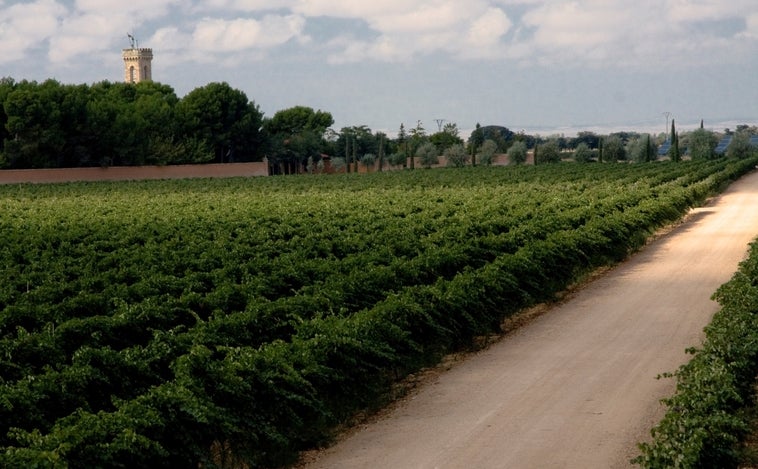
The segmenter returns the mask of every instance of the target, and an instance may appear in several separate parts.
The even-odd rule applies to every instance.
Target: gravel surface
[[[702,330],[719,306],[709,298],[719,286],[730,279],[747,252],[747,246],[758,234],[758,171],[733,183],[727,191],[704,207],[695,210],[680,224],[666,232],[624,263],[596,278],[563,301],[482,351],[456,363],[429,380],[378,418],[353,430],[332,447],[307,457],[306,468],[439,469],[472,468],[631,468],[630,459],[637,455],[636,443],[649,439],[649,430],[660,420],[665,410],[659,400],[674,393],[673,379],[656,379],[660,373],[674,371],[689,358],[684,348],[701,344]]]

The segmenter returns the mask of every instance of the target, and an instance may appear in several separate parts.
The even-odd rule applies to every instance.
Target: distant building
[[[151,48],[142,48],[136,47],[136,42],[133,36],[129,35],[131,42],[131,47],[127,49],[122,49],[122,57],[124,61],[125,79],[125,83],[138,83],[142,81],[152,81],[152,68],[151,64],[153,57],[153,53]]]

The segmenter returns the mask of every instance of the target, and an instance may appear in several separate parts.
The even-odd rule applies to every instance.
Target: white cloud
[[[293,11],[309,16],[329,16],[343,18],[359,18],[369,21],[389,15],[395,15],[417,10],[428,4],[439,4],[439,1],[419,0],[414,1],[400,0],[366,1],[344,0],[298,0],[291,2]]]
[[[746,20],[746,30],[740,34],[740,38],[751,40],[758,40],[758,11],[748,16]]]
[[[39,0],[34,2],[15,4],[7,6],[3,3],[0,12],[0,48],[3,52],[0,56],[0,64],[10,62],[24,58],[28,50],[39,46],[54,35],[58,29],[61,17],[67,13],[66,8],[53,0]]]
[[[469,28],[467,36],[467,46],[474,49],[498,48],[498,43],[502,37],[508,33],[513,24],[506,14],[501,10],[497,8],[490,8],[479,18],[473,21]]]
[[[302,34],[305,23],[304,17],[293,15],[283,16],[267,15],[261,20],[240,18],[233,20],[227,20],[208,18],[202,20],[196,25],[192,34],[192,43],[194,48],[210,52],[232,52],[255,48],[269,48],[283,44],[294,38],[300,38],[307,40]]]
[[[105,50],[112,47],[115,38],[113,28],[114,18],[98,14],[88,14],[72,15],[64,19],[58,31],[50,41],[48,56],[52,63],[64,63],[79,55]]]
[[[333,48],[329,58],[332,63],[356,62],[365,60],[407,61],[415,56],[438,52],[443,52],[463,57],[493,56],[499,48],[498,41],[511,29],[512,23],[503,9],[491,7],[489,1],[475,0],[466,3],[450,0],[431,0],[412,2],[394,1],[364,3],[321,0],[314,3],[308,1],[308,8],[300,7],[305,14],[323,14],[329,9],[345,2],[345,8],[340,10],[339,16],[363,20],[377,36],[374,40],[343,38],[330,44]],[[491,50],[484,51],[485,46]]]
[[[41,0],[17,4],[0,0],[0,64],[22,59],[32,49],[47,49],[49,60],[59,66],[82,53],[116,51],[127,45],[126,33],[155,28],[151,38],[139,37],[141,45],[151,47],[171,63],[229,61],[230,55],[263,58],[272,49],[295,40],[312,55],[321,54],[329,63],[346,63],[366,61],[407,62],[421,56],[442,53],[453,59],[501,60],[510,58],[524,64],[607,67],[613,66],[642,68],[665,62],[686,65],[699,55],[706,61],[755,54],[755,42],[758,37],[758,11],[754,0],[637,0],[471,0],[464,2],[457,0],[199,0],[192,2],[177,0]],[[316,24],[324,18],[336,18],[353,23],[350,32],[322,31],[308,37],[309,23]]]
[[[666,8],[668,20],[678,23],[683,22],[694,22],[708,20],[712,21],[741,15],[745,11],[750,9],[751,5],[755,10],[755,3],[751,1],[737,0],[726,3],[720,0],[669,0]]]
[[[181,0],[75,0],[76,11],[87,14],[114,16],[120,20],[125,16],[132,18],[132,21],[139,23],[147,19],[151,19],[163,17],[169,11],[170,7],[182,4]]]
[[[459,2],[450,1],[442,3],[437,2],[429,4],[423,4],[412,10],[404,11],[386,11],[379,15],[367,18],[370,25],[375,29],[383,33],[421,33],[431,31],[449,30],[457,27],[467,19],[472,9],[472,5]]]
[[[739,31],[733,31],[732,38],[718,35],[697,23],[702,21],[739,20],[744,11],[749,10],[748,1],[738,0],[729,4],[716,0],[669,0],[663,3],[653,0],[639,0],[633,3],[622,0],[577,0],[545,2],[528,10],[521,19],[524,26],[534,33],[512,45],[523,60],[532,63],[606,67],[611,66],[640,68],[655,66],[665,63],[674,66],[685,66],[710,61],[721,51],[721,61],[745,47],[736,40]]]

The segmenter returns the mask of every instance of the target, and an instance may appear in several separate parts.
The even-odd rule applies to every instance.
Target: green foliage
[[[679,146],[679,137],[676,131],[675,126],[675,121],[676,120],[672,119],[670,138],[671,146],[668,153],[669,157],[672,161],[677,162],[681,161],[681,152]]]
[[[427,142],[419,147],[416,152],[416,157],[418,157],[422,166],[426,168],[429,168],[434,165],[438,164],[438,150],[435,144],[431,142]]]
[[[497,145],[493,140],[488,139],[483,142],[479,150],[479,163],[486,166],[491,165],[493,162],[495,154],[497,150]],[[524,145],[524,159],[525,157],[526,149]]]
[[[439,151],[445,152],[444,151],[454,145],[459,144],[464,144],[463,140],[459,136],[459,131],[456,123],[447,123],[440,132],[435,133],[429,136],[429,141],[435,145]]]
[[[615,162],[626,160],[626,149],[623,142],[619,136],[615,135],[610,135],[603,140],[602,147],[602,161],[614,163]]]
[[[187,136],[208,142],[213,149],[215,162],[250,161],[258,160],[262,157],[263,141],[261,130],[263,123],[263,115],[255,104],[249,101],[243,92],[232,88],[226,83],[211,83],[203,87],[196,88],[181,100],[177,107],[178,118]]]
[[[750,144],[749,135],[747,132],[736,132],[733,137],[727,149],[726,153],[727,157],[738,159],[748,158],[754,151]]]
[[[484,143],[485,139],[484,131],[482,129],[481,124],[477,123],[474,130],[470,135],[468,144],[472,148],[472,152],[476,153],[480,146]]]
[[[632,161],[642,163],[654,161],[657,157],[657,150],[653,141],[649,134],[643,134],[632,141],[629,145],[628,153]]]
[[[521,141],[515,141],[507,151],[507,157],[510,163],[518,165],[526,162],[527,158],[527,148],[525,143]]]
[[[406,166],[407,160],[405,153],[401,151],[401,152],[392,153],[387,158],[390,165],[395,167]]]
[[[753,242],[749,258],[741,263],[739,271],[713,295],[722,308],[705,329],[706,338],[701,348],[690,350],[693,359],[673,374],[677,381],[676,395],[664,400],[669,410],[661,421],[652,431],[653,442],[638,445],[642,453],[633,462],[647,468],[690,468],[737,467],[738,444],[749,430],[748,416],[745,409],[752,402],[754,390],[752,385],[758,370],[758,244]]]
[[[468,164],[469,160],[469,156],[462,144],[456,144],[444,150],[443,155],[446,159],[448,166],[462,167]]]
[[[370,154],[365,154],[361,159],[361,163],[368,169],[373,168],[376,162],[376,156],[373,154],[368,153]]]
[[[712,159],[716,157],[715,149],[718,143],[718,138],[713,132],[700,128],[688,134],[688,148],[692,159]]]
[[[52,79],[42,83],[5,81],[0,86],[0,120],[4,167],[27,168],[195,163],[210,161],[250,161],[262,158],[264,138],[261,133],[262,115],[254,103],[248,101],[245,95],[223,83],[216,83],[194,90],[180,101],[171,87],[153,82],[133,84],[102,82],[91,85],[62,85]]]
[[[592,153],[587,144],[583,142],[579,143],[574,151],[574,160],[579,163],[586,163],[591,161],[592,157]]]
[[[561,153],[556,140],[552,139],[547,142],[539,146],[539,151],[535,155],[535,164],[559,163],[561,160]]]
[[[721,160],[649,165],[562,165],[462,168],[455,171],[390,172],[317,178],[308,177],[8,186],[0,187],[2,249],[0,258],[0,360],[0,467],[205,467],[224,466],[275,467],[291,463],[301,450],[327,442],[335,428],[356,412],[382,404],[394,381],[452,351],[471,346],[477,336],[498,330],[503,318],[537,301],[548,299],[584,272],[622,258],[642,244],[646,235],[756,164],[756,160]]]
[[[343,153],[346,147],[351,154],[355,151],[356,155],[373,154],[377,154],[379,149],[379,140],[378,135],[372,134],[371,130],[366,125],[342,128],[335,143],[337,149],[339,149],[339,153]]]
[[[295,135],[306,131],[315,133],[321,136],[334,122],[333,118],[331,114],[320,110],[316,111],[309,107],[303,106],[296,106],[288,109],[281,110],[275,113],[273,117],[265,121],[265,128],[271,134],[278,134]]]
[[[482,143],[487,139],[494,141],[497,145],[497,150],[500,151],[505,152],[515,137],[515,135],[511,130],[506,127],[500,126],[490,125],[488,126],[483,126],[479,127],[478,131],[475,131],[476,137],[476,141]]]

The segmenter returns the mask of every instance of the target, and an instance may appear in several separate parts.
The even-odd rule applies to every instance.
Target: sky
[[[679,129],[698,126],[702,118],[707,128],[720,131],[738,124],[758,125],[758,0],[184,0],[0,0],[0,77],[41,81],[51,78],[69,84],[124,80],[121,50],[130,46],[129,33],[136,37],[139,46],[153,48],[153,80],[172,86],[179,97],[210,82],[224,82],[244,92],[267,117],[293,106],[306,106],[333,114],[335,130],[360,124],[395,135],[401,123],[408,129],[420,124],[429,134],[439,130],[440,124],[455,123],[463,136],[477,125],[499,125],[529,133],[570,135],[583,130],[605,133],[618,130],[664,132],[673,117]]]

